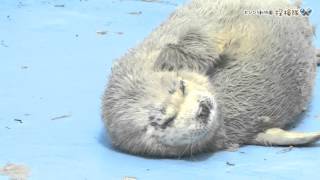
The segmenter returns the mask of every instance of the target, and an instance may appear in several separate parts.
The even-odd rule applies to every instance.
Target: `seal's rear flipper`
[[[260,132],[252,142],[252,144],[263,145],[267,146],[270,145],[288,146],[293,145],[305,145],[316,142],[316,141],[320,140],[320,132],[316,133],[307,133],[293,132],[287,131],[277,128],[273,128],[261,133]]]

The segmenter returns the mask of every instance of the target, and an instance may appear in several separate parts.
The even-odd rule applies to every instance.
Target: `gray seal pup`
[[[140,44],[114,63],[107,87],[104,95],[102,108],[104,122],[114,147],[129,153],[147,156],[174,157],[186,156],[206,152],[211,152],[224,149],[232,149],[246,144],[267,145],[278,145],[285,146],[310,144],[320,139],[320,133],[306,133],[292,132],[284,129],[295,123],[299,116],[305,111],[311,96],[316,74],[317,52],[312,42],[314,29],[310,23],[307,16],[277,14],[278,9],[298,9],[298,6],[285,0],[271,0],[267,1],[251,0],[246,1],[234,0],[194,0],[179,8],[162,24],[156,29]],[[272,14],[250,14],[250,11],[262,10]]]

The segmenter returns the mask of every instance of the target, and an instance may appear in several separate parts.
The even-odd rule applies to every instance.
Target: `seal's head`
[[[220,121],[218,107],[214,94],[206,77],[196,73],[184,72],[179,73],[175,72],[153,72],[153,74],[143,74],[139,73],[121,80],[119,79],[111,78],[109,85],[104,98],[104,118],[113,143],[117,147],[128,152],[136,154],[164,156],[178,156],[207,151],[213,148],[214,138],[223,123]]]

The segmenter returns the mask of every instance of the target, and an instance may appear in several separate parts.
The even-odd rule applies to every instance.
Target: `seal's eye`
[[[180,86],[179,87],[183,95],[185,95],[185,82],[182,80],[180,80]]]

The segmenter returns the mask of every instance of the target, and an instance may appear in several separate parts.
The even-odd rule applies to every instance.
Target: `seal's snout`
[[[199,104],[198,113],[197,112],[197,117],[196,119],[205,124],[207,124],[209,119],[210,113],[213,108],[213,104],[212,103],[209,99],[204,99],[206,100],[202,100]]]

